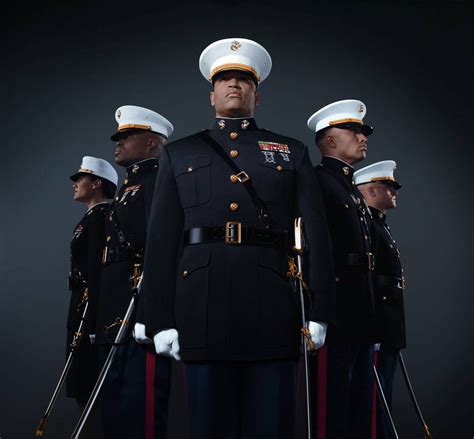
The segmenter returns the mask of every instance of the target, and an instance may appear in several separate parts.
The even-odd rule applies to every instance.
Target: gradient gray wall
[[[403,185],[397,210],[389,213],[389,220],[400,247],[407,278],[406,301],[408,347],[404,355],[422,409],[435,438],[472,438],[473,344],[471,272],[472,268],[472,119],[472,21],[468,2],[420,2],[383,5],[375,2],[289,2],[284,9],[270,2],[145,3],[50,1],[31,7],[18,3],[3,25],[6,39],[3,111],[2,182],[0,363],[1,390],[0,435],[2,439],[30,438],[44,411],[64,361],[66,312],[69,298],[67,286],[69,244],[73,228],[83,213],[83,206],[73,201],[69,175],[77,169],[84,154],[113,160],[114,144],[108,138],[115,128],[114,109],[130,103],[151,108],[170,118],[175,127],[174,140],[209,126],[214,115],[208,102],[209,85],[200,74],[197,60],[204,47],[219,38],[240,37],[255,39],[267,48],[273,59],[273,72],[261,87],[262,101],[256,118],[260,126],[300,139],[311,147],[314,164],[320,157],[313,144],[313,135],[306,127],[306,119],[319,108],[337,99],[360,98],[368,107],[366,121],[376,126],[364,165],[389,158],[398,162],[397,176]],[[401,438],[423,437],[400,373],[395,390],[394,414]],[[61,396],[50,420],[47,438],[68,438],[78,417],[73,401]],[[175,367],[169,439],[188,438],[179,365]]]

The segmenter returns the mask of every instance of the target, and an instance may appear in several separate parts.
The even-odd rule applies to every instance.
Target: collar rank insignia
[[[220,129],[224,129],[226,125],[224,120],[220,119],[222,120],[219,120],[218,125]]]
[[[245,120],[242,121],[241,126],[242,129],[246,130],[247,128],[250,124],[250,122],[249,121],[245,119]]]

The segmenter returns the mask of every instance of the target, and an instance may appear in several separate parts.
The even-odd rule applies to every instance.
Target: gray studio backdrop
[[[209,126],[214,117],[208,100],[209,85],[198,70],[198,56],[208,44],[220,38],[241,37],[254,39],[266,47],[274,60],[272,74],[261,86],[262,101],[256,117],[260,126],[303,140],[310,148],[315,165],[320,159],[305,121],[317,109],[333,101],[348,98],[361,99],[369,109],[365,120],[375,126],[366,161],[359,166],[390,158],[398,162],[397,177],[402,183],[398,209],[389,213],[389,220],[400,248],[407,279],[405,299],[408,343],[405,358],[421,406],[435,438],[471,438],[474,432],[472,425],[472,351],[471,224],[472,128],[472,54],[468,2],[364,3],[288,3],[283,8],[271,2],[146,3],[137,1],[130,4],[71,2],[44,2],[28,9],[19,3],[5,23],[6,39],[3,112],[4,132],[2,149],[1,306],[1,389],[0,438],[5,439],[30,438],[43,413],[64,362],[66,313],[69,299],[67,280],[71,232],[85,210],[73,200],[69,175],[77,169],[84,154],[113,160],[114,143],[108,139],[116,127],[114,111],[123,104],[146,106],[165,115],[175,126],[174,140]],[[399,372],[395,387],[394,416],[401,438],[423,437]],[[179,363],[174,368],[169,439],[189,438]],[[68,438],[79,415],[73,401],[61,396],[49,422],[47,438]],[[124,170],[116,167],[122,179]]]

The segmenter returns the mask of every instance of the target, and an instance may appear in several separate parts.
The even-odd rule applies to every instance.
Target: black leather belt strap
[[[373,254],[369,252],[364,254],[360,253],[349,253],[347,256],[347,263],[349,266],[353,266],[365,268],[366,270],[373,271],[374,269],[374,262],[375,262]]]
[[[376,285],[379,287],[400,288],[401,289],[405,288],[404,287],[404,279],[396,276],[390,275],[376,275]]]
[[[283,249],[287,247],[288,243],[287,231],[279,231],[243,226],[240,222],[232,221],[223,226],[213,227],[202,227],[192,228],[185,231],[184,240],[184,245],[189,245],[203,243],[225,243],[229,245],[246,245],[269,246]]]
[[[132,260],[134,254],[132,248],[122,247],[110,247],[106,246],[104,250],[102,262],[104,264],[129,260]]]
[[[236,163],[229,157],[220,144],[213,139],[208,133],[207,129],[196,134],[200,139],[206,143],[224,160],[237,176],[240,182],[246,190],[251,198],[256,208],[258,217],[262,222],[266,228],[270,228],[272,224],[272,219],[270,213],[263,200],[258,195],[253,185],[250,177],[238,167]]]

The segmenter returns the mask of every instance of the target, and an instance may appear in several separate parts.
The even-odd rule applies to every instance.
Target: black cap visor
[[[343,129],[349,129],[358,128],[360,132],[366,136],[368,136],[372,134],[374,130],[374,128],[368,125],[364,124],[360,124],[356,122],[345,122],[338,124],[332,125],[329,127],[333,127]]]

